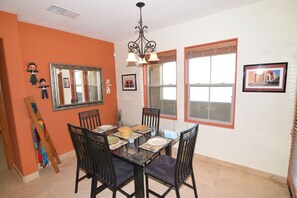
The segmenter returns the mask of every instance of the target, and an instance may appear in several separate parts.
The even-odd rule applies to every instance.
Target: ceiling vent
[[[47,10],[51,12],[65,16],[70,18],[74,18],[80,15],[78,14],[80,13],[75,12],[65,8],[63,8],[59,6],[55,5],[51,5]]]

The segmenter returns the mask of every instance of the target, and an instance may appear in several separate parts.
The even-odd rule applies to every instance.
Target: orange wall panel
[[[25,87],[28,95],[33,95],[35,99],[57,151],[59,155],[72,150],[73,149],[69,134],[67,130],[67,123],[79,125],[78,112],[98,108],[100,113],[102,124],[107,124],[116,123],[117,100],[116,89],[116,85],[114,53],[114,44],[112,43],[86,37],[61,31],[39,26],[21,22],[19,22],[19,33],[22,58],[23,61],[20,68],[26,78]],[[28,62],[35,62],[39,71],[36,75],[38,79],[45,78],[49,86],[50,84],[50,71],[49,62],[101,67],[103,70],[103,78],[104,104],[67,110],[57,111],[53,111],[52,102],[51,87],[48,87],[49,99],[41,100],[41,90],[37,88],[38,84],[33,87],[29,81],[30,77],[30,73],[26,72]],[[105,90],[105,83],[106,79],[110,79],[112,85],[111,90],[111,94],[106,95]]]
[[[18,30],[18,24],[16,15],[3,12],[0,12],[0,36],[3,40],[4,58],[4,64],[0,65],[0,74],[3,91],[5,105],[6,107],[7,117],[11,141],[14,164],[23,175],[29,174],[37,170],[34,153],[31,129],[30,122],[24,100],[27,95],[24,83],[24,74],[21,67],[22,63]]]

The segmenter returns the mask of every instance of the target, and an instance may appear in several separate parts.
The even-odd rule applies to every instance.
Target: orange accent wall
[[[27,82],[25,85],[28,95],[33,95],[41,112],[47,128],[56,147],[58,154],[62,154],[73,149],[69,134],[67,130],[67,123],[79,125],[78,112],[98,108],[100,113],[102,124],[107,124],[116,123],[117,97],[116,92],[115,65],[113,53],[114,53],[114,47],[113,43],[102,41],[52,29],[26,23],[19,22],[19,28],[21,48],[23,73],[27,78]],[[32,61],[36,63],[39,71],[36,75],[38,79],[45,78],[48,84],[50,85],[50,71],[49,62],[81,65],[94,66],[103,68],[103,86],[105,86],[105,80],[108,78],[114,86],[111,87],[111,94],[109,95],[104,94],[104,104],[82,108],[78,108],[69,110],[53,111],[52,105],[51,86],[48,90],[50,99],[41,100],[41,90],[29,83],[30,74],[26,70],[27,63]],[[102,89],[105,93],[105,88]]]
[[[33,146],[32,136],[28,114],[25,106],[24,99],[27,95],[25,87],[24,73],[23,72],[19,38],[18,29],[18,24],[16,15],[4,12],[0,12],[0,36],[3,40],[4,58],[4,64],[0,64],[0,74],[3,91],[5,105],[6,107],[7,117],[10,137],[11,141],[14,164],[23,175],[27,175],[37,170],[35,156]]]
[[[78,112],[93,109],[99,109],[101,118],[102,124],[109,124],[116,123],[117,102],[114,51],[114,44],[109,42],[94,39],[57,30],[17,21],[16,15],[3,12],[0,12],[0,38],[3,38],[6,66],[0,65],[1,70],[0,75],[1,79],[7,79],[7,83],[5,87],[5,98],[9,120],[9,128],[11,132],[11,138],[13,142],[13,148],[14,162],[22,174],[25,176],[37,171],[35,155],[33,147],[32,135],[29,116],[24,102],[24,98],[32,95],[34,97],[57,151],[59,155],[73,150],[73,148],[67,128],[67,123],[79,125],[78,116]],[[51,85],[49,66],[49,62],[94,66],[103,68],[103,80],[104,104],[74,109],[53,112],[52,103],[51,87],[48,87],[49,99],[41,100],[41,89],[37,88],[38,84],[34,86],[29,82],[30,74],[26,71],[28,62],[35,62],[39,71],[36,75],[38,79],[45,78],[48,85]],[[106,79],[110,79],[111,83],[111,94],[106,95],[105,90],[105,83]],[[1,72],[6,70],[8,72]]]

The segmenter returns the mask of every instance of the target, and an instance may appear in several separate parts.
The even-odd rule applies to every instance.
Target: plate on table
[[[105,130],[109,129],[113,127],[113,125],[103,125],[99,127],[101,128],[99,129]]]
[[[107,136],[108,142],[109,144],[113,144],[117,143],[120,139],[118,137],[112,136]]]
[[[160,146],[167,143],[167,140],[162,138],[156,137],[157,138],[152,138],[147,141],[147,143],[153,146]]]

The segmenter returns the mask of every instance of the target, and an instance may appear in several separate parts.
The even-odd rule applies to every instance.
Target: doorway
[[[8,170],[6,157],[4,149],[4,146],[3,135],[0,127],[0,172],[7,170]]]
[[[7,75],[5,64],[4,47],[3,40],[4,39],[0,38],[0,71],[1,69],[0,78],[0,172],[9,169],[9,170],[13,169],[13,159],[12,150],[9,131],[8,124],[8,120],[5,107],[7,107],[4,103],[4,87],[2,86],[4,82],[7,82]],[[8,90],[8,88],[6,85],[6,90]]]

